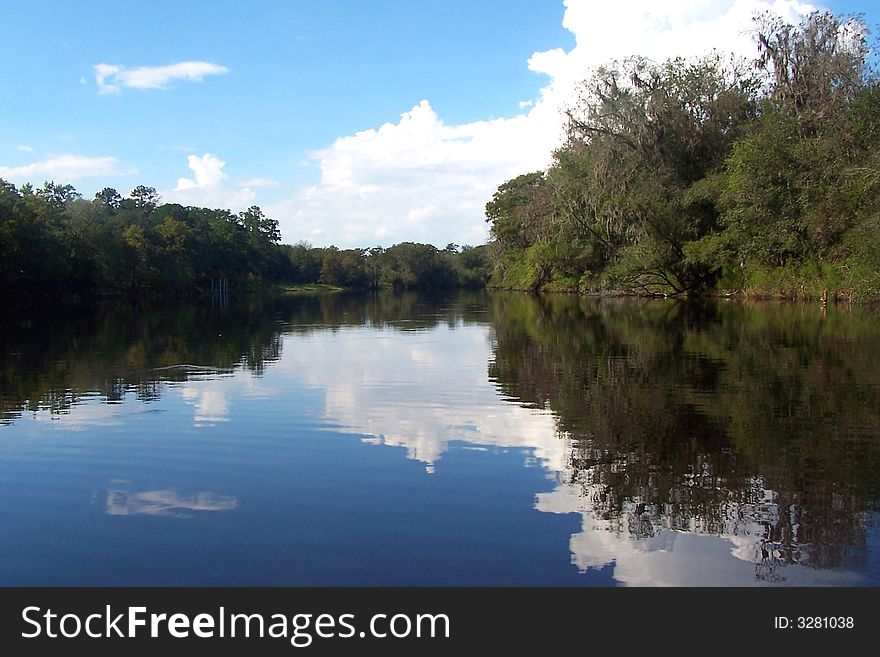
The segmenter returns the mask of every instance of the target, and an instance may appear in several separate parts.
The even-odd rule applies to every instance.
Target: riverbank
[[[552,283],[529,288],[510,286],[487,286],[488,291],[498,291],[520,292],[532,294],[571,294],[586,297],[612,298],[621,297],[700,299],[727,299],[812,302],[825,304],[838,303],[875,305],[880,304],[880,295],[871,295],[857,292],[854,288],[844,287],[822,286],[818,283],[793,283],[785,286],[752,285],[737,289],[720,289],[704,291],[698,294],[685,292],[677,293],[666,288],[648,289],[605,289],[583,288],[571,285],[563,285]]]
[[[331,294],[347,291],[347,288],[337,286],[314,283],[309,283],[305,284],[280,284],[277,289],[283,294],[288,295],[308,295]]]

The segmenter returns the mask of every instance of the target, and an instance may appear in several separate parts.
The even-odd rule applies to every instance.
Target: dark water
[[[805,306],[531,297],[513,294],[449,296],[327,296],[180,309],[108,308],[81,314],[4,314],[0,326],[0,584],[9,585],[772,585],[880,586],[880,314],[869,309]]]

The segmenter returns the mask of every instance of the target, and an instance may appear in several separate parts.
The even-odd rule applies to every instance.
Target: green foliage
[[[580,101],[569,110],[568,144],[556,152],[554,163],[546,175],[528,174],[504,184],[486,210],[500,254],[501,285],[511,285],[510,269],[521,282],[527,277],[530,287],[568,288],[600,285],[629,289],[652,289],[672,293],[699,292],[712,283],[714,269],[684,258],[684,245],[712,230],[717,223],[716,197],[699,188],[701,181],[716,174],[726,150],[754,114],[754,81],[735,68],[724,68],[717,56],[694,62],[675,60],[658,64],[637,57],[599,69],[581,88]]]
[[[475,247],[464,245],[455,256],[455,262],[460,286],[468,288],[485,288],[491,276],[491,265],[489,257],[489,247],[485,245]]]
[[[378,254],[381,283],[394,289],[433,289],[453,287],[456,283],[453,259],[454,250],[441,251],[430,245],[407,242],[395,245]]]
[[[486,206],[486,219],[492,224],[491,231],[494,238],[504,247],[523,248],[534,242],[538,235],[542,225],[552,213],[551,191],[542,172],[535,172],[519,176],[501,185],[490,202]]]
[[[27,184],[20,189],[0,179],[0,297],[57,299],[96,296],[177,297],[210,290],[214,280],[226,279],[231,286],[252,287],[269,283],[316,284],[347,288],[442,289],[457,287],[485,287],[492,271],[487,246],[474,247],[451,244],[441,250],[428,244],[404,243],[387,248],[358,249],[314,248],[304,241],[292,246],[280,244],[279,222],[266,216],[257,205],[235,215],[227,210],[160,204],[156,189],[138,185],[126,199],[111,187],[100,190],[92,201],[83,200],[72,186],[48,182],[38,190]]]
[[[793,27],[767,14],[756,18],[755,36],[759,52],[752,69],[711,56],[696,61],[672,60],[660,63],[634,57],[599,68],[580,86],[578,100],[570,107],[567,140],[546,172],[529,173],[502,184],[485,210],[492,234],[493,285],[501,288],[611,290],[668,295],[739,291],[761,295],[812,296],[827,290],[842,297],[876,296],[877,271],[872,228],[880,211],[880,90],[868,67],[867,29],[861,21],[817,12]]]
[[[359,249],[339,250],[334,247],[330,247],[324,251],[321,267],[319,281],[325,285],[355,288],[364,288],[369,286],[369,278],[364,251]]]
[[[318,283],[337,287],[369,289],[388,288],[396,290],[436,290],[460,287],[485,287],[490,275],[491,267],[486,246],[477,247],[449,245],[442,251],[431,245],[408,242],[394,245],[386,249],[381,248],[340,250],[335,247],[314,248],[304,242],[285,249],[292,267],[291,282],[310,284]]]
[[[236,284],[289,280],[292,266],[280,245],[277,224],[255,207],[237,216],[227,211],[160,203],[156,189],[138,185],[125,200],[112,187],[101,190],[92,201],[83,200],[72,186],[48,182],[38,190],[27,184],[19,188],[0,180],[0,294],[7,297],[30,298],[70,298],[96,295],[181,296],[209,288],[211,279],[224,278]]]
[[[320,276],[323,253],[322,249],[316,249],[306,242],[301,242],[295,245],[283,247],[292,267],[290,282],[297,283],[312,283],[318,281]]]
[[[880,299],[880,214],[875,213],[861,222],[852,230],[848,232],[842,245],[842,251],[845,255],[840,268],[844,293],[852,300]]]

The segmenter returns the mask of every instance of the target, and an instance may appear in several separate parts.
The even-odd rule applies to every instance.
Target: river
[[[467,293],[439,296],[379,294],[240,299],[182,307],[113,306],[50,313],[6,313],[0,324],[0,585],[631,586],[878,586],[880,577],[880,312],[866,308],[801,304],[536,297],[512,293]]]

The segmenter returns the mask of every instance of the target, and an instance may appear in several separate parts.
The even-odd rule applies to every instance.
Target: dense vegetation
[[[816,12],[794,27],[768,14],[755,19],[757,56],[753,63],[727,63],[715,53],[698,61],[672,60],[659,63],[636,57],[601,67],[579,88],[578,99],[568,110],[567,139],[547,171],[526,173],[501,185],[485,209],[493,239],[493,285],[501,288],[594,291],[621,291],[671,295],[728,292],[813,298],[825,291],[846,298],[880,298],[880,88],[869,64],[868,32],[862,21]]]
[[[307,283],[318,282],[333,286],[366,289],[389,288],[397,290],[424,290],[460,287],[483,288],[491,275],[486,246],[474,247],[450,244],[441,250],[429,244],[406,242],[386,248],[356,249],[340,250],[335,247],[317,248],[304,243],[282,247],[291,265],[289,280],[295,283]]]
[[[448,245],[443,251],[426,244],[403,243],[387,248],[340,250],[334,247],[313,248],[303,242],[294,246],[280,244],[279,224],[255,206],[237,215],[229,211],[160,203],[156,189],[139,185],[125,199],[113,188],[105,188],[91,200],[84,200],[72,186],[47,182],[39,189],[24,184],[20,189],[0,179],[0,295],[14,298],[49,299],[103,296],[152,297],[195,295],[211,288],[212,282],[223,278],[232,289],[251,288],[277,283],[317,283],[354,288],[390,287],[404,289],[485,286],[489,273],[484,247],[473,248]]]

